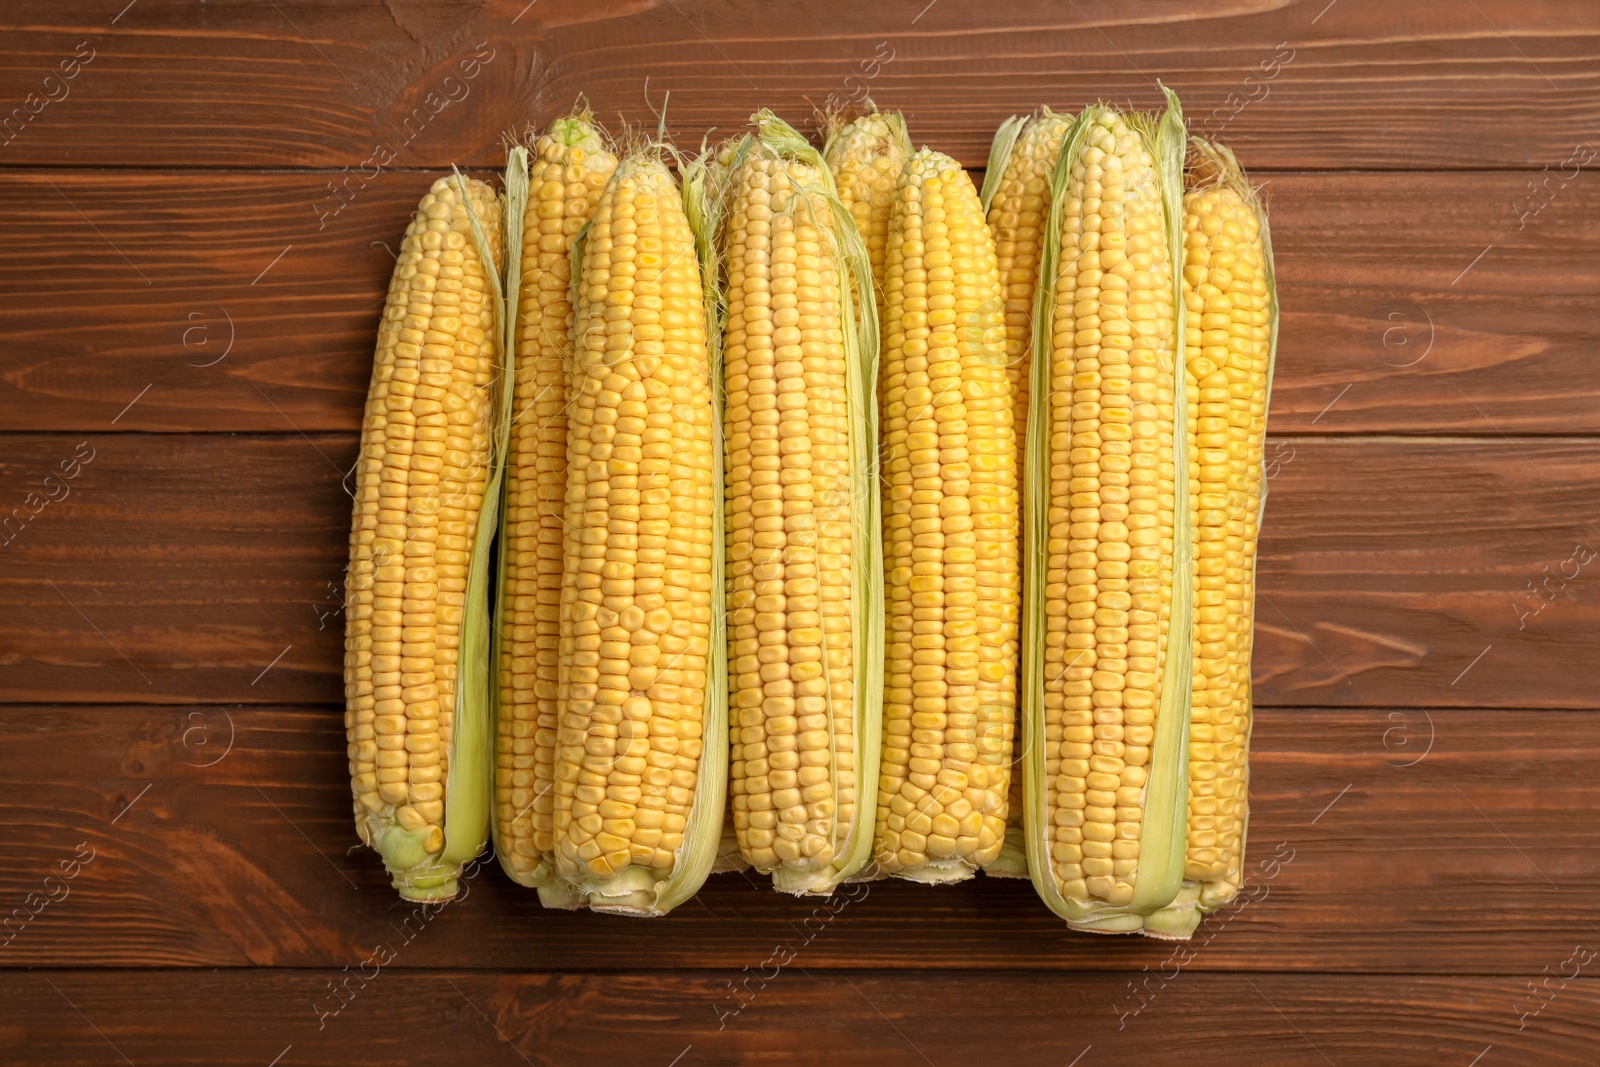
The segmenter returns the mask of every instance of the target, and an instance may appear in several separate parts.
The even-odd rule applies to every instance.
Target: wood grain
[[[180,175],[13,173],[0,178],[0,217],[19,226],[29,238],[0,270],[0,297],[18,304],[9,344],[0,360],[0,419],[6,427],[71,430],[247,430],[274,432],[357,429],[370,373],[375,332],[400,236],[435,174],[393,171],[345,188],[340,174],[219,175],[193,171]],[[76,266],[58,285],[41,290],[36,279],[64,256]],[[329,182],[339,184],[346,203],[329,191]]]
[[[342,701],[342,582],[350,504],[341,480],[356,453],[353,435],[271,436],[11,435],[0,468],[0,521],[11,520],[0,562],[0,700],[289,703]],[[1586,441],[1313,438],[1269,442],[1270,496],[1261,548],[1255,676],[1260,703],[1284,705],[1594,707],[1600,688],[1591,640],[1600,614],[1589,559],[1600,550],[1600,447]],[[68,495],[23,524],[51,472],[81,449],[94,455],[64,487]]]
[[[0,259],[0,760],[0,1064],[588,1064],[968,1064],[1001,1056],[1020,1067],[1199,1062],[1270,1064],[1593,1064],[1600,1034],[1594,902],[1600,892],[1600,669],[1595,658],[1600,501],[1600,187],[1589,173],[1600,126],[1600,9],[1574,0],[1498,0],[1399,6],[1388,0],[890,2],[713,0],[420,0],[236,3],[17,0],[0,13]],[[503,134],[550,120],[584,93],[607,124],[666,130],[687,148],[765,105],[800,123],[832,97],[906,109],[914,137],[979,168],[997,122],[1035,105],[1156,104],[1156,78],[1178,90],[1193,126],[1230,144],[1269,196],[1283,308],[1260,581],[1249,904],[1209,920],[1188,946],[1071,934],[1021,881],[860,886],[829,910],[726,875],[659,922],[550,912],[485,863],[464,900],[431,914],[404,909],[350,825],[339,699],[348,469],[393,247],[421,191],[445,168],[498,168]]]
[[[0,264],[0,299],[8,302],[9,343],[0,354],[0,426],[55,431],[132,430],[309,432],[356,429],[370,371],[371,349],[397,238],[432,174],[401,171],[351,185],[349,202],[330,217],[329,175],[0,173],[0,224],[15,236],[17,253]],[[1600,183],[1572,181],[1519,230],[1515,206],[1526,198],[1527,175],[1274,174],[1268,183],[1283,314],[1271,423],[1278,433],[1600,433],[1600,380],[1588,370],[1600,329]],[[65,258],[75,268],[50,287],[37,280]]]
[[[0,992],[15,1009],[14,1020],[0,1030],[0,1045],[43,1067],[96,1067],[108,1063],[187,1062],[258,1067],[271,1061],[339,1067],[473,1063],[546,1067],[609,1062],[667,1065],[964,1064],[982,1062],[1003,1045],[1006,1062],[1020,1067],[1195,1062],[1304,1067],[1357,1063],[1379,1066],[1432,1063],[1592,1064],[1600,983],[1588,977],[1570,981],[1522,1031],[1512,1009],[1524,983],[1516,979],[1269,975],[1186,975],[1173,982],[1142,1014],[1120,1020],[1112,1005],[1124,975],[1063,975],[1044,982],[1025,975],[881,973],[833,976],[785,969],[747,999],[737,1015],[728,972],[681,972],[665,975],[390,973],[368,967],[369,980],[306,970],[139,975],[80,971],[0,974]],[[347,982],[342,1010],[326,984],[330,979]],[[172,1023],[153,1027],[152,1012]]]
[[[1037,0],[1005,5],[907,0],[870,5],[834,0],[783,5],[679,0],[598,7],[587,0],[371,5],[284,2],[196,7],[146,0],[129,12],[116,0],[65,11],[43,0],[7,8],[0,102],[23,110],[0,154],[6,166],[353,166],[386,149],[400,166],[495,162],[502,133],[551,118],[585,93],[599,114],[650,129],[667,94],[670,133],[693,145],[707,128],[736,126],[761,105],[802,119],[833,94],[908,110],[913,135],[979,165],[998,121],[1042,103],[1072,110],[1099,99],[1152,106],[1158,78],[1178,90],[1195,121],[1221,128],[1254,166],[1279,168],[1544,167],[1591,138],[1600,73],[1594,11],[1578,2],[1499,0],[1431,6],[1399,18],[1385,0],[1271,2],[1240,0],[1222,6],[1167,0],[1130,11],[1108,0],[1088,0],[1065,7]],[[63,85],[44,80],[85,43],[94,57]]]
[[[398,937],[405,942],[397,968],[598,969],[757,968],[781,943],[807,971],[834,968],[1171,971],[1173,944],[1072,934],[1043,907],[1026,881],[983,879],[937,889],[890,881],[854,887],[829,901],[793,899],[738,875],[715,876],[693,901],[659,922],[547,911],[490,862],[467,879],[466,897],[434,914],[399,904],[374,853],[358,844],[351,824],[340,712],[337,708],[19,707],[0,709],[0,731],[11,740],[0,760],[0,831],[9,845],[0,875],[0,902],[15,908],[79,848],[95,858],[1,950],[5,966],[339,967]],[[1587,922],[1600,881],[1600,829],[1589,815],[1600,806],[1600,716],[1559,712],[1263,709],[1253,739],[1249,902],[1207,921],[1191,944],[1194,970],[1529,975],[1564,959],[1575,941],[1595,938]]]

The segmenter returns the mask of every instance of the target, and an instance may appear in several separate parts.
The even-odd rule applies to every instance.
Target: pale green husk
[[[986,217],[994,197],[997,193],[1005,170],[1017,141],[1031,120],[1030,116],[1014,116],[1003,121],[995,133],[988,156],[983,183],[980,192],[980,201]]]
[[[829,894],[839,883],[859,873],[871,857],[876,810],[875,795],[879,772],[883,689],[884,609],[881,533],[878,496],[876,387],[879,334],[868,251],[849,212],[839,199],[834,179],[820,152],[768,109],[753,115],[758,148],[780,158],[795,158],[817,169],[819,186],[801,190],[820,197],[831,212],[833,251],[841,266],[840,317],[846,359],[851,491],[852,583],[856,610],[852,646],[856,800],[853,817],[831,867],[816,872],[783,865],[772,871],[774,888],[796,894]],[[836,753],[833,780],[838,780]]]
[[[462,617],[453,721],[444,789],[444,848],[431,858],[423,847],[424,834],[392,823],[373,839],[402,898],[442,902],[456,897],[461,867],[481,852],[488,838],[492,780],[490,622],[488,587],[492,546],[497,527],[512,397],[509,383],[512,328],[502,276],[466,190],[466,180],[457,172],[452,177],[468,211],[474,242],[489,278],[503,361],[493,389],[494,419],[490,435],[490,463],[483,504],[475,526]],[[516,189],[508,184],[501,213],[520,236],[521,222],[520,199],[526,196],[526,179]],[[507,256],[508,279],[512,285],[521,264],[517,256]]]
[[[1024,818],[1029,868],[1036,889],[1049,907],[1076,929],[1105,933],[1143,931],[1161,936],[1189,936],[1160,920],[1149,930],[1146,919],[1175,900],[1182,885],[1186,824],[1192,647],[1193,537],[1188,498],[1186,394],[1183,387],[1185,311],[1182,289],[1182,174],[1184,139],[1181,109],[1175,93],[1164,89],[1168,106],[1164,116],[1128,115],[1125,120],[1145,141],[1156,162],[1173,270],[1175,350],[1174,429],[1174,540],[1173,585],[1159,710],[1140,836],[1140,862],[1133,901],[1124,907],[1066,899],[1057,890],[1048,836],[1052,820],[1046,804],[1044,732],[1044,577],[1049,499],[1049,433],[1055,291],[1063,202],[1072,168],[1089,126],[1109,112],[1102,106],[1089,107],[1073,122],[1058,157],[1035,301],[1035,323],[1026,463],[1025,527]]]

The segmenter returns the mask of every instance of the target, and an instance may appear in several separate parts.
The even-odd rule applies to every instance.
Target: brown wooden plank
[[[1121,976],[1082,974],[1040,980],[1029,976],[879,973],[827,976],[798,971],[796,964],[750,994],[736,1016],[728,973],[628,974],[393,974],[368,968],[368,980],[323,970],[202,974],[102,972],[6,973],[0,984],[16,1020],[0,1032],[0,1048],[43,1067],[94,1067],[119,1061],[259,1066],[273,1062],[346,1066],[408,1064],[559,1065],[620,1062],[661,1065],[965,1064],[982,1062],[1002,1047],[1007,1064],[1038,1065],[1210,1062],[1278,1067],[1439,1063],[1592,1064],[1600,983],[1586,976],[1569,981],[1521,1031],[1512,1009],[1524,983],[1518,979],[1270,975],[1190,975],[1174,982],[1142,1015],[1120,1020],[1108,1005]],[[346,982],[343,1002],[327,989],[329,980]]]
[[[0,354],[0,425],[15,430],[137,430],[347,430],[356,428],[370,370],[372,337],[391,266],[390,252],[430,174],[385,173],[355,194],[341,212],[320,225],[316,211],[327,197],[328,174],[97,174],[0,172],[0,224],[15,236],[16,253],[0,265],[0,299],[8,303],[8,343]],[[1588,371],[1600,330],[1600,183],[1573,181],[1519,231],[1514,205],[1526,192],[1527,175],[1499,174],[1295,174],[1273,176],[1269,183],[1284,312],[1272,418],[1279,432],[1590,433],[1600,431],[1600,381]]]
[[[714,876],[696,899],[665,919],[649,921],[541,910],[534,893],[514,885],[490,862],[469,878],[466,897],[434,914],[399,904],[374,853],[358,845],[351,823],[340,714],[336,708],[14,707],[0,708],[0,731],[10,742],[0,757],[0,832],[9,845],[0,876],[0,903],[41,909],[0,952],[5,966],[341,966],[396,938],[406,941],[397,968],[595,969],[758,968],[778,944],[790,948],[804,969],[893,967],[1061,971],[1120,970],[1170,976],[1171,968],[1228,971],[1346,971],[1538,975],[1585,939],[1600,945],[1590,906],[1600,886],[1600,828],[1590,816],[1600,805],[1600,716],[1562,712],[1263,709],[1253,745],[1249,902],[1202,925],[1189,962],[1169,943],[1074,934],[1046,910],[1026,881],[983,879],[936,889],[892,881],[852,887],[829,902],[797,900],[739,875]],[[65,861],[93,853],[65,888],[43,881]],[[44,906],[27,895],[49,891],[59,899]]]
[[[147,0],[128,12],[118,0],[63,11],[43,0],[7,6],[0,96],[11,119],[3,162],[34,165],[354,166],[391,152],[400,166],[493,162],[502,131],[549,118],[585,92],[599,113],[655,128],[651,107],[671,93],[670,130],[692,145],[707,127],[735,126],[760,105],[801,119],[834,95],[909,110],[915,136],[979,165],[997,121],[1043,102],[1070,109],[1101,99],[1152,105],[1158,79],[1180,91],[1197,123],[1223,129],[1255,165],[1281,168],[1545,166],[1591,138],[1600,73],[1594,11],[1580,2],[1497,0],[1431,7],[1398,20],[1385,0],[1242,2],[1219,8],[1189,0],[1166,0],[1131,11],[1108,0],[1090,0],[1065,8],[1039,0],[1006,5],[908,0],[873,5],[830,0],[797,5],[691,0],[598,8],[587,0],[388,7],[294,2],[193,8]]]
[[[373,339],[400,235],[434,175],[420,172],[384,172],[330,216],[328,182],[342,180],[338,174],[135,174],[55,172],[0,175],[0,217],[28,236],[0,272],[0,296],[17,306],[10,343],[0,358],[0,423],[15,428],[155,430],[221,429],[278,432],[357,427],[371,370]],[[42,287],[41,274],[58,280]]]
[[[349,525],[349,501],[341,477],[355,460],[355,437],[265,437],[111,434],[8,438],[7,456],[0,460],[0,524],[9,540],[0,551],[0,595],[8,606],[0,626],[0,691],[8,699],[71,700],[223,700],[342,699],[342,619],[338,616]]]
[[[12,435],[0,464],[0,523],[10,520],[0,560],[0,698],[15,701],[337,702],[342,699],[342,634],[339,607],[350,504],[340,481],[357,448],[353,435],[244,436]],[[1261,703],[1285,705],[1595,707],[1597,692],[1593,640],[1600,604],[1589,589],[1593,555],[1600,550],[1600,444],[1589,441],[1318,438],[1270,441],[1271,489],[1261,553],[1255,678]],[[74,479],[45,483],[53,470],[93,451]],[[44,504],[47,490],[65,499]]]

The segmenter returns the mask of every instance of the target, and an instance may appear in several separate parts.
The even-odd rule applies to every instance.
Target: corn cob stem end
[[[1101,916],[1087,917],[1068,921],[1069,927],[1074,930],[1087,933],[1102,934],[1115,934],[1138,933],[1144,931],[1145,919],[1137,914],[1123,913],[1112,913]]]
[[[536,888],[543,886],[553,879],[555,868],[553,861],[548,858],[543,859],[531,869],[519,869],[509,862],[502,856],[500,865],[502,869],[514,882],[525,887]]]
[[[839,870],[832,868],[808,871],[784,866],[772,870],[772,886],[777,891],[799,896],[814,895],[829,896],[839,883]]]
[[[539,888],[541,904],[548,908],[581,909],[586,907],[592,911],[642,917],[658,916],[666,913],[658,905],[658,895],[662,885],[662,873],[646,868],[629,866],[610,878],[577,884],[563,879]]]
[[[1199,907],[1204,914],[1210,914],[1233,902],[1237,898],[1238,887],[1229,881],[1218,882],[1208,881],[1201,884]]]
[[[985,874],[992,877],[1017,878],[1030,878],[1026,855],[1026,847],[1022,827],[1014,824],[1007,827],[1005,840],[998,857],[983,868]]]
[[[546,908],[564,910],[580,910],[587,904],[587,897],[568,883],[553,878],[549,883],[539,886],[538,892],[541,905]]]
[[[934,860],[922,866],[894,872],[894,876],[901,879],[931,885],[952,883],[970,879],[976,874],[976,868],[960,860],[942,861]]]
[[[391,876],[392,884],[405,900],[440,902],[451,900],[457,895],[459,868],[441,864],[427,852],[425,846],[426,830],[409,830],[394,824],[377,841],[377,848]]]
[[[1154,938],[1172,940],[1188,940],[1197,927],[1201,919],[1210,909],[1204,906],[1201,886],[1188,882],[1171,903],[1144,918],[1143,933]]]

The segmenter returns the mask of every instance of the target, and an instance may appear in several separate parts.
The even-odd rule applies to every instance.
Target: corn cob
[[[362,431],[346,587],[345,718],[358,834],[382,855],[396,888],[408,899],[445,900],[455,896],[460,866],[481,851],[487,831],[487,559],[499,491],[492,437],[497,431],[495,383],[499,360],[501,202],[489,185],[455,176],[436,181],[422,200],[403,239],[380,328]]]
[[[568,391],[568,462],[559,664],[559,714],[554,815],[555,868],[563,884],[541,887],[541,899],[554,906],[580,905],[635,914],[663,914],[697,890],[715,858],[724,803],[727,734],[722,593],[720,418],[713,391],[714,359],[708,344],[708,305],[697,243],[709,238],[693,231],[680,188],[658,156],[642,154],[623,160],[596,205],[573,267],[576,315]]]
[[[1122,115],[1100,106],[1085,110],[1067,135],[1056,171],[1038,301],[1028,448],[1028,553],[1025,798],[1028,857],[1035,886],[1053,910],[1081,929],[1179,934],[1159,913],[1178,895],[1183,871],[1193,570],[1183,366],[1184,308],[1175,257],[1181,247],[1182,116],[1170,92],[1166,116]]]
[[[748,147],[749,137],[741,136],[728,139],[714,147],[703,144],[699,156],[682,161],[684,201],[699,252],[706,303],[714,318],[708,324],[708,343],[714,361],[720,368],[722,324],[725,318],[724,281],[721,271],[719,251],[725,226],[731,176]],[[726,790],[719,841],[709,873],[747,872],[751,866],[741,851],[734,826],[731,782]],[[722,384],[720,373],[714,385],[721,399]]]
[[[738,168],[749,148],[750,139],[746,136],[728,139],[713,148],[705,149],[698,161],[704,172],[706,194],[708,201],[713,206],[718,224],[726,220],[728,202],[731,195],[730,186],[734,171]]]
[[[886,680],[876,856],[881,872],[923,881],[960,880],[995,859],[1003,845],[1017,688],[1018,482],[1010,384],[1005,372],[1004,300],[992,241],[971,179],[953,159],[924,149],[910,159],[895,201],[887,244],[881,389],[886,595]]]
[[[839,198],[853,218],[869,254],[877,300],[877,312],[881,324],[884,309],[882,293],[891,212],[903,170],[912,152],[903,116],[898,112],[879,113],[875,110],[847,122],[835,116],[829,118],[823,157],[834,178]]]
[[[1061,145],[1073,118],[1043,109],[1041,115],[1026,123],[1008,154],[990,164],[999,163],[999,177],[990,199],[985,201],[989,226],[995,238],[996,252],[1004,291],[1007,370],[1014,396],[1014,427],[1019,448],[1025,448],[1033,305],[1044,225],[1050,206],[1050,187]]]
[[[759,871],[772,873],[776,889],[824,894],[865,865],[871,849],[873,803],[861,790],[876,781],[881,699],[881,561],[877,554],[875,431],[871,398],[876,332],[869,262],[851,217],[839,202],[823,159],[792,129],[764,110],[753,118],[759,129],[730,178],[725,244],[727,311],[723,352],[726,390],[728,606],[732,815],[742,854]]]
[[[1044,108],[1036,118],[1014,117],[1001,125],[991,149],[981,197],[994,238],[1005,303],[1006,367],[1013,393],[1013,424],[1019,455],[1024,454],[1034,296],[1045,224],[1050,205],[1050,188],[1060,147],[1072,119]],[[1014,753],[1007,810],[1007,842],[1000,858],[986,869],[991,875],[1028,877],[1021,823],[1023,810],[1021,745]]]
[[[587,220],[617,162],[585,113],[558,119],[535,141],[523,229],[515,368],[515,407],[507,462],[501,595],[498,599],[500,644],[495,777],[495,845],[502,865],[513,879],[532,886],[548,879],[553,863],[555,750],[558,721],[558,668],[566,474],[565,367],[571,348],[569,244]]]
[[[748,149],[749,137],[741,136],[727,139],[714,146],[703,144],[701,153],[684,166],[685,205],[699,202],[709,216],[701,221],[711,236],[711,256],[721,247],[730,196],[729,185],[733,171]],[[749,871],[750,865],[741,852],[734,826],[732,785],[730,780],[725,802],[721,836],[711,874]],[[708,299],[722,300],[723,282],[720,273],[712,273]],[[718,340],[720,331],[715,327],[711,329],[713,343]]]
[[[1195,138],[1185,197],[1183,289],[1187,309],[1186,354],[1190,480],[1197,554],[1187,850],[1183,903],[1192,900],[1202,914],[1224,906],[1240,890],[1247,814],[1248,750],[1252,711],[1250,681],[1256,543],[1264,496],[1263,449],[1277,322],[1270,243],[1264,211],[1230,151]]]

